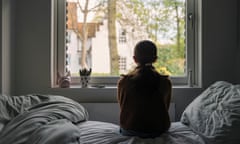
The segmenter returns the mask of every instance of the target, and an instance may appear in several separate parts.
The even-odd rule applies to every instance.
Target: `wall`
[[[226,0],[213,0],[209,1],[205,0],[203,2],[203,77],[203,82],[205,86],[206,86],[217,80],[225,80],[236,83],[236,76],[237,61],[236,60],[237,55],[236,51],[238,46],[237,45],[237,36],[238,32],[237,31],[238,27],[237,22],[237,0],[228,1]]]
[[[238,8],[237,12],[238,16],[237,14],[238,21],[238,25],[237,23],[238,27],[238,37],[237,35],[238,47],[236,52],[237,54],[237,61],[236,59],[237,63],[237,67],[236,65],[237,71],[236,69],[237,74],[236,72],[236,78],[238,81],[239,83],[240,79],[240,74],[239,76],[240,72],[240,65],[239,67],[240,63],[240,25],[239,27],[240,23],[240,1],[237,2]]]
[[[3,38],[2,29],[2,0],[0,0],[0,31],[1,35],[0,36],[1,36],[0,43],[0,95],[2,92],[2,48],[3,50],[2,45],[2,36]]]
[[[81,89],[77,88],[71,89],[65,89],[51,88],[50,85],[51,81],[50,72],[51,57],[50,42],[51,34],[50,17],[50,0],[15,0],[15,22],[13,27],[15,30],[15,40],[11,42],[14,43],[15,52],[11,56],[15,63],[14,66],[14,71],[15,79],[14,84],[15,88],[10,90],[16,95],[22,95],[31,93],[56,94],[67,96],[76,100],[82,103],[87,103],[90,110],[90,115],[95,115],[95,108],[98,107],[103,110],[97,113],[100,117],[102,113],[108,113],[108,120],[110,121],[116,117],[116,113],[118,113],[116,101],[116,89],[112,88],[106,89]],[[176,104],[176,117],[178,120],[186,106],[207,87],[212,83],[218,80],[224,80],[235,83],[240,83],[240,79],[236,78],[239,71],[238,65],[240,64],[239,58],[239,47],[238,40],[239,40],[237,28],[237,0],[227,1],[229,0],[203,0],[203,25],[202,72],[202,76],[203,88],[173,88],[173,100]],[[108,111],[111,104],[115,107],[112,111]],[[109,105],[105,107],[103,103],[109,103]]]
[[[1,54],[1,58],[0,62],[1,62],[0,66],[1,70],[0,74],[1,74],[0,78],[1,82],[0,86],[0,92],[3,94],[12,94],[14,91],[13,81],[14,79],[14,53],[13,49],[14,43],[11,42],[14,41],[13,33],[14,29],[13,23],[14,25],[14,15],[12,7],[13,9],[14,7],[12,1],[13,0],[2,0],[1,3],[1,44],[1,50],[0,48]]]

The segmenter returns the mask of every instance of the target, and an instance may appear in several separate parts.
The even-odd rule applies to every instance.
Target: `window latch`
[[[188,85],[189,87],[193,87],[192,76],[192,71],[193,70],[189,69],[188,74]]]
[[[191,26],[192,29],[194,26],[193,17],[193,13],[188,13],[188,20]]]

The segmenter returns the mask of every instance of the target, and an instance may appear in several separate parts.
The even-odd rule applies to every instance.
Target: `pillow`
[[[201,94],[189,104],[182,114],[180,121],[184,124],[188,126],[194,131],[199,134],[203,136],[207,143],[221,144],[225,143],[230,144],[235,144],[239,143],[240,137],[239,138],[240,122],[240,85],[234,85],[230,83],[222,81],[218,81],[213,84],[209,87]]]

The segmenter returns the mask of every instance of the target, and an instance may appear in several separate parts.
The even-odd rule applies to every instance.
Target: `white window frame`
[[[186,14],[186,31],[187,35],[186,40],[186,62],[187,72],[185,76],[178,77],[172,76],[170,77],[174,86],[182,86],[197,87],[201,87],[202,84],[201,79],[201,50],[202,44],[201,46],[202,40],[202,0],[186,0],[186,9],[187,7]],[[56,88],[57,75],[56,77],[58,71],[64,74],[65,66],[65,60],[66,62],[65,53],[65,13],[66,15],[65,6],[65,0],[52,0],[52,48],[53,46],[52,53],[52,68],[51,66],[52,72],[52,86]],[[91,83],[94,85],[116,86],[117,81],[119,78],[119,76],[110,76],[108,77],[105,76],[101,77],[91,77]],[[71,85],[79,85],[80,77],[71,77]]]

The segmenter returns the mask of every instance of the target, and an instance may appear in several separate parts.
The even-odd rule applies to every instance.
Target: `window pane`
[[[149,39],[155,42],[158,48],[158,61],[154,64],[159,72],[173,76],[186,76],[186,67],[185,32],[185,0],[117,0],[119,1],[111,0],[66,0],[66,30],[65,34],[66,50],[66,70],[71,72],[71,76],[79,76],[78,72],[80,68],[92,68],[92,76],[117,76],[129,72],[135,65],[135,64],[132,58],[133,54],[133,49],[138,40]]]

